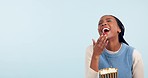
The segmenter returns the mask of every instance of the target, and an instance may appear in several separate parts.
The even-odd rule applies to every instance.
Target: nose
[[[104,26],[108,24],[104,23],[100,26]]]

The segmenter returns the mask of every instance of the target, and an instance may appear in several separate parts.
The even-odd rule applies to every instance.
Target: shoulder
[[[136,58],[141,57],[141,55],[140,51],[139,51],[135,49],[133,51],[133,57],[138,57]]]
[[[90,46],[87,46],[86,50],[86,54],[91,54],[89,53],[93,52],[93,45],[88,45]]]
[[[88,47],[87,45],[86,51],[91,50],[93,49],[93,45],[89,45]]]
[[[86,53],[85,54],[87,58],[90,58],[92,56],[93,52],[93,45],[89,45],[86,49]]]
[[[141,54],[138,50],[134,49],[133,52],[133,56],[132,54],[133,58],[133,62],[142,60],[142,58]]]

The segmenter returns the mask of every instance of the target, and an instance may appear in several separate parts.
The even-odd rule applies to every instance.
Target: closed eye
[[[104,22],[102,20],[101,20],[98,25],[100,25]]]
[[[112,20],[111,19],[107,19],[107,22],[112,22]]]

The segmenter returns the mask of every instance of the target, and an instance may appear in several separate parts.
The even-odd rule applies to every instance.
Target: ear
[[[117,33],[120,33],[121,31],[122,30],[118,27]]]

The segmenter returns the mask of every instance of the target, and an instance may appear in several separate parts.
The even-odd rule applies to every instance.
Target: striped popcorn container
[[[118,74],[118,69],[116,68],[105,68],[100,70],[99,71],[99,78],[117,78]]]

